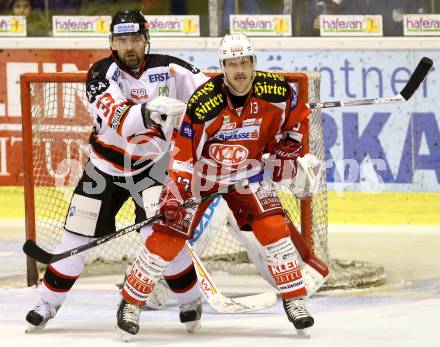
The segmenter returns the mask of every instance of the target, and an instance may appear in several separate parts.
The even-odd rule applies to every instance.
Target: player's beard
[[[140,67],[142,63],[143,59],[143,54],[139,54],[139,53],[133,50],[131,51],[125,52],[121,60],[128,68],[132,69],[136,69]]]

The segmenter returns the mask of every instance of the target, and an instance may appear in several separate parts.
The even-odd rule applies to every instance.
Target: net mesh
[[[31,127],[32,152],[30,156],[33,175],[33,206],[27,206],[27,210],[34,209],[35,225],[27,228],[35,228],[36,241],[43,248],[52,251],[59,242],[63,232],[63,226],[73,192],[88,158],[88,141],[92,126],[91,111],[85,93],[85,73],[77,73],[75,78],[76,82],[70,83],[54,78],[57,82],[44,81],[30,83]],[[309,205],[302,203],[291,193],[280,192],[283,205],[288,212],[292,220],[303,235],[309,235],[311,246],[316,254],[330,266],[331,272],[326,288],[340,288],[378,284],[384,281],[384,272],[382,266],[358,261],[341,261],[330,257],[327,239],[327,191],[325,174],[321,174],[319,182],[319,188]],[[91,275],[117,273],[124,273],[127,266],[136,254],[140,244],[138,233],[133,232],[91,250],[83,275]],[[243,274],[258,273],[249,260],[243,246],[223,228],[216,236],[210,247],[202,255],[202,259],[209,270]],[[324,140],[320,110],[314,110],[309,121],[309,143],[310,151],[324,163]],[[319,102],[320,78],[318,73],[306,72],[307,80],[299,79],[297,73],[284,73],[295,88],[299,88],[301,83],[307,83],[308,97],[310,102]],[[134,223],[134,205],[130,198],[121,209],[116,218],[118,230]]]

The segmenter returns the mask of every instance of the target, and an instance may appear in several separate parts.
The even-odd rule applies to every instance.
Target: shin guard
[[[264,246],[267,264],[270,271],[281,294],[283,299],[287,299],[306,296],[307,292],[302,277],[298,255],[289,237],[284,237],[277,241]]]
[[[152,291],[154,287],[161,277],[169,262],[157,255],[150,252],[147,247],[143,247],[133,264],[122,289],[122,295],[129,303],[141,306],[145,304],[146,299]]]

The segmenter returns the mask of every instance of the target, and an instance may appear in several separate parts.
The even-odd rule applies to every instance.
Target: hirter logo
[[[209,148],[209,153],[210,157],[220,164],[227,165],[237,165],[243,163],[247,158],[249,153],[248,149],[243,146],[239,145],[214,144],[213,144]]]

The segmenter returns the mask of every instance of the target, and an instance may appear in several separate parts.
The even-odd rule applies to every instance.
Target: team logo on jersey
[[[144,89],[132,89],[131,92],[131,97],[134,98],[142,100],[144,100],[148,99],[148,95],[146,90]]]
[[[248,149],[241,145],[235,145],[221,144],[215,143],[217,144],[211,144],[209,148],[209,153],[210,157],[220,164],[229,166],[236,165],[243,163],[247,158],[249,153]]]
[[[194,131],[191,124],[185,121],[183,121],[181,126],[180,133],[181,136],[191,139],[194,137]]]
[[[229,123],[230,119],[230,116],[228,115],[224,115],[223,117],[222,124],[224,124]]]

